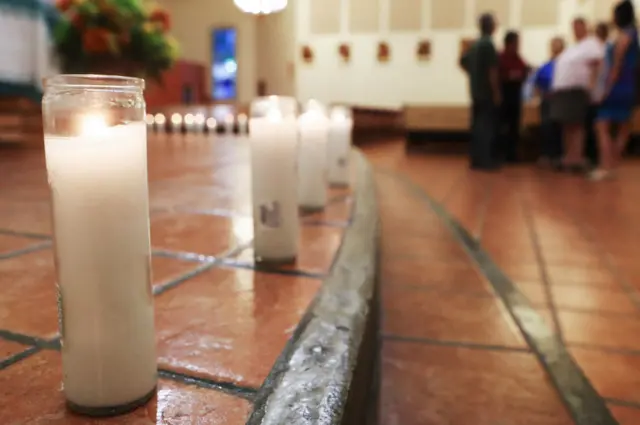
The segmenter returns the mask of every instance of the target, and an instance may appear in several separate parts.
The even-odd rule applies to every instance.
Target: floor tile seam
[[[193,385],[199,388],[216,391],[231,396],[243,399],[248,401],[253,402],[258,389],[253,387],[240,385],[228,382],[218,381],[214,379],[201,377],[175,371],[170,368],[158,366],[158,374],[159,378],[165,379],[184,384]]]
[[[563,312],[572,313],[585,314],[600,318],[606,318],[628,320],[640,320],[640,314],[636,313],[619,312],[599,310],[585,308],[581,308],[564,306],[561,303],[556,305],[558,315]],[[537,309],[549,309],[550,306],[543,303],[532,301],[529,297],[525,295],[529,300],[530,304]]]
[[[615,406],[624,407],[640,410],[640,402],[629,401],[617,398],[606,397],[605,400],[608,403]]]
[[[570,348],[584,349],[590,351],[596,351],[604,353],[621,355],[635,357],[640,357],[640,349],[630,349],[611,347],[604,346],[595,344],[567,341],[566,345]]]
[[[0,228],[0,235],[20,237],[29,239],[42,240],[51,240],[51,235],[49,235],[34,233],[18,231],[13,230],[4,228]]]
[[[27,346],[23,351],[14,354],[4,359],[0,360],[0,371],[7,368],[28,358],[41,351],[42,349],[41,347],[33,346]]]
[[[590,243],[594,245],[609,272],[613,274],[616,282],[616,286],[626,293],[630,300],[639,311],[640,309],[640,294],[628,281],[619,270],[610,252],[603,247],[602,244],[594,234],[590,225],[579,219],[575,219],[574,223],[576,224],[580,232]],[[565,209],[575,212],[575,208],[571,208],[571,204],[565,204]],[[572,217],[579,217],[581,214],[572,214]]]
[[[490,183],[486,189],[484,200],[479,213],[478,224],[477,222],[478,229],[477,234],[473,235],[478,242],[481,243],[485,228],[486,221],[488,214],[490,204],[493,198],[494,192],[494,188],[496,184],[496,179],[491,179]]]
[[[439,295],[443,295],[464,296],[469,298],[492,299],[496,298],[496,293],[479,290],[448,289],[440,284],[422,285],[402,283],[388,282],[388,278],[383,286],[387,289],[396,290],[403,290],[428,293],[435,293]]]
[[[468,341],[451,340],[435,338],[411,337],[390,333],[382,332],[380,335],[383,341],[401,342],[415,344],[419,344],[431,346],[442,346],[454,348],[459,348],[474,349],[488,351],[502,351],[526,353],[533,354],[533,352],[530,348],[526,347],[505,346],[501,345],[476,343]]]
[[[44,241],[46,242],[36,243],[24,248],[17,250],[15,250],[0,254],[0,260],[6,260],[11,259],[50,248],[52,245],[52,241]]]
[[[449,188],[438,202],[444,205],[448,202],[450,196],[454,193],[456,188],[460,185],[466,180],[470,173],[469,171],[465,169],[458,176],[454,178]],[[389,169],[384,170],[393,174],[394,170]]]
[[[562,341],[564,341],[564,334],[559,317],[557,305],[554,294],[551,288],[551,284],[549,275],[536,229],[535,219],[526,200],[521,195],[517,195],[517,199],[526,224],[529,235],[530,242],[533,246],[545,294],[548,300],[555,329]]]
[[[620,271],[614,260],[612,255],[603,247],[591,230],[587,225],[581,222],[581,220],[576,220],[583,233],[589,241],[595,244],[603,259],[608,270],[614,275],[617,286],[622,289],[633,304],[640,312],[640,293],[635,288]]]
[[[224,260],[232,257],[238,254],[252,246],[252,241],[248,241],[229,248],[219,254],[213,255],[201,254],[193,252],[168,250],[160,248],[152,248],[152,255],[160,257],[169,258],[195,263],[210,263]]]
[[[53,340],[55,340],[55,336],[53,339],[49,339],[18,332],[13,331],[5,329],[0,329],[0,340],[17,343],[26,346],[34,346],[42,348],[46,348],[51,345]]]
[[[539,314],[529,305],[528,301],[483,249],[477,244],[460,223],[455,220],[442,204],[434,200],[419,186],[403,175],[391,171],[390,174],[415,191],[436,213],[446,224],[470,256],[479,266],[496,290],[530,347],[533,351],[557,390],[569,413],[577,425],[618,425],[602,398],[570,355],[562,342],[548,328]],[[521,308],[515,310],[511,303],[521,304]]]
[[[173,208],[158,209],[154,214],[163,214],[180,213],[194,215],[202,215],[206,216],[227,218],[234,219],[232,218],[252,219],[252,215],[236,212],[231,210],[219,209],[196,209],[175,207]],[[349,226],[348,220],[343,221],[339,220],[326,220],[320,219],[310,220],[312,215],[316,214],[316,212],[312,212],[308,213],[303,213],[299,216],[301,225],[308,226],[321,226],[341,228]]]
[[[272,268],[245,261],[238,261],[230,258],[228,259],[224,259],[214,264],[215,267],[220,268],[237,269],[286,276],[297,277],[301,277],[313,279],[323,280],[329,275],[326,273],[320,273],[301,270],[292,270]]]

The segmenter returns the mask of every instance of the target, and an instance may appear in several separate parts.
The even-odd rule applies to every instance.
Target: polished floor
[[[514,166],[492,174],[470,172],[462,156],[406,152],[400,140],[364,146],[363,150],[375,168],[382,225],[381,305],[382,311],[378,424],[387,425],[640,425],[640,265],[636,260],[640,247],[636,223],[640,214],[640,162],[627,161],[616,180],[596,183],[527,166]],[[245,424],[253,398],[330,268],[351,215],[352,195],[346,190],[332,190],[326,213],[303,217],[302,250],[296,266],[265,270],[252,263],[247,145],[233,137],[161,137],[150,138],[149,151],[154,288],[156,296],[160,379],[158,397],[144,409],[104,423],[133,425],[166,424]],[[0,159],[0,424],[32,424],[77,425],[98,423],[66,413],[60,388],[61,374],[47,185],[42,152],[1,150]]]
[[[270,268],[254,264],[251,243],[253,230],[251,221],[249,152],[246,141],[237,137],[190,135],[152,135],[149,139],[149,164],[153,290],[155,297],[156,327],[160,381],[156,398],[144,408],[112,420],[97,421],[73,415],[66,411],[61,386],[62,377],[47,179],[42,151],[0,150],[0,349],[0,425],[32,424],[71,425],[107,423],[128,425],[171,424],[244,424],[252,409],[252,400],[288,341],[331,267],[345,231],[350,224],[352,198],[349,189],[330,190],[329,204],[324,212],[302,216],[301,248],[297,264]]]
[[[640,244],[638,236],[640,161],[628,160],[615,180],[597,183],[528,166],[513,166],[491,174],[469,171],[463,157],[426,155],[418,152],[407,155],[401,142],[368,146],[364,151],[376,167],[382,222],[382,344],[379,419],[380,425],[489,425],[640,424],[640,265],[637,260]]]

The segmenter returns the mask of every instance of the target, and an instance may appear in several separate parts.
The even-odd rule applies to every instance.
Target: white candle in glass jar
[[[237,118],[238,128],[238,133],[241,134],[247,134],[248,132],[248,119],[247,115],[243,114],[239,114]]]
[[[298,251],[299,226],[297,192],[297,172],[296,168],[298,139],[298,130],[295,116],[285,117],[276,109],[272,109],[266,116],[251,118],[251,133],[249,137],[251,149],[252,185],[254,235],[254,252],[257,260],[269,262],[286,262],[295,261]]]
[[[155,119],[153,115],[151,114],[147,114],[145,118],[145,120],[147,127],[148,130],[153,130],[153,129],[155,125]]]
[[[155,127],[156,131],[160,131],[165,130],[166,132],[166,117],[161,113],[159,113],[154,116]]]
[[[298,176],[299,180],[298,191],[298,198],[299,206],[307,210],[320,210],[324,208],[327,200],[326,160],[327,144],[329,132],[329,123],[326,115],[316,110],[309,110],[301,115],[299,119],[299,132],[300,136],[298,158]]]
[[[176,133],[181,131],[182,130],[183,118],[179,113],[176,113],[172,114],[171,119],[172,131]]]
[[[205,117],[203,114],[199,113],[195,115],[194,122],[194,131],[201,133],[204,132],[205,126]]]
[[[334,107],[331,113],[330,120],[330,126],[327,153],[327,176],[329,184],[339,186],[345,186],[349,185],[350,175],[350,167],[349,167],[352,142],[353,120],[349,109],[342,107]]]
[[[210,134],[216,131],[217,127],[217,121],[215,118],[211,117],[206,120],[206,126]]]
[[[52,196],[52,210],[57,271],[65,396],[69,402],[85,409],[97,409],[128,404],[152,394],[156,385],[157,373],[155,343],[153,299],[151,290],[147,166],[146,127],[144,122],[108,127],[101,115],[86,115],[82,121],[83,130],[80,135],[71,137],[45,135],[46,164]]]
[[[225,121],[225,132],[228,133],[233,133],[235,121],[235,119],[233,115],[230,114],[225,117],[224,123]]]
[[[189,113],[184,116],[184,125],[186,132],[190,132],[194,131],[195,127],[195,116]]]

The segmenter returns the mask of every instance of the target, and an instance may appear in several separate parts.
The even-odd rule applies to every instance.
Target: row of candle
[[[161,113],[154,114],[147,114],[145,120],[148,130],[160,132],[163,131],[180,132],[184,131],[198,133],[208,132],[210,133],[218,131],[219,129],[228,132],[233,132],[236,123],[238,132],[243,134],[248,132],[248,117],[244,114],[239,114],[237,118],[230,114],[224,118],[222,127],[220,127],[217,119],[213,117],[207,117],[201,113],[194,114],[188,113],[184,115],[177,113],[173,113],[168,120],[166,116]]]
[[[332,108],[329,115],[321,103],[313,100],[306,103],[302,115],[297,115],[297,103],[293,98],[269,97],[258,99],[252,103],[249,140],[251,145],[254,237],[254,252],[258,261],[283,262],[294,260],[297,256],[299,228],[298,209],[320,211],[327,203],[327,185],[345,186],[349,184],[349,160],[353,122],[350,109],[340,106]]]
[[[154,395],[157,379],[153,302],[151,286],[147,157],[147,132],[150,125],[157,130],[166,127],[166,118],[160,114],[144,120],[142,91],[144,81],[132,78],[99,76],[62,76],[47,80],[43,106],[46,163],[52,198],[52,211],[65,398],[72,410],[89,415],[112,415],[126,412],[144,403]],[[254,249],[258,261],[293,261],[298,255],[299,207],[319,210],[325,206],[327,183],[348,185],[352,121],[348,108],[334,108],[329,116],[319,102],[309,102],[303,114],[298,117],[296,100],[269,96],[254,101],[251,108],[250,133],[254,235]],[[216,122],[197,114],[170,118],[174,129],[183,128],[195,131],[215,128]]]

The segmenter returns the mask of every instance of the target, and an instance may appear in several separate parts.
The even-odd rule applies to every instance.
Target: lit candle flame
[[[205,118],[203,114],[198,114],[195,116],[195,120],[196,124],[201,125],[203,125],[205,122]]]
[[[108,127],[107,123],[104,116],[97,113],[83,115],[81,119],[80,126],[80,134],[84,136],[98,136],[104,134]]]
[[[206,125],[208,129],[215,129],[217,125],[217,122],[215,118],[214,118],[211,117],[206,120]]]
[[[178,113],[174,113],[171,117],[171,121],[174,125],[178,125],[182,123],[183,119],[181,115]]]
[[[186,114],[184,118],[184,122],[187,126],[191,126],[194,122],[195,118],[192,114]]]
[[[155,119],[153,115],[149,114],[147,114],[145,118],[146,123],[150,126],[154,124],[155,123]]]
[[[154,118],[157,125],[164,125],[166,121],[166,117],[163,114],[160,113],[156,114]]]

